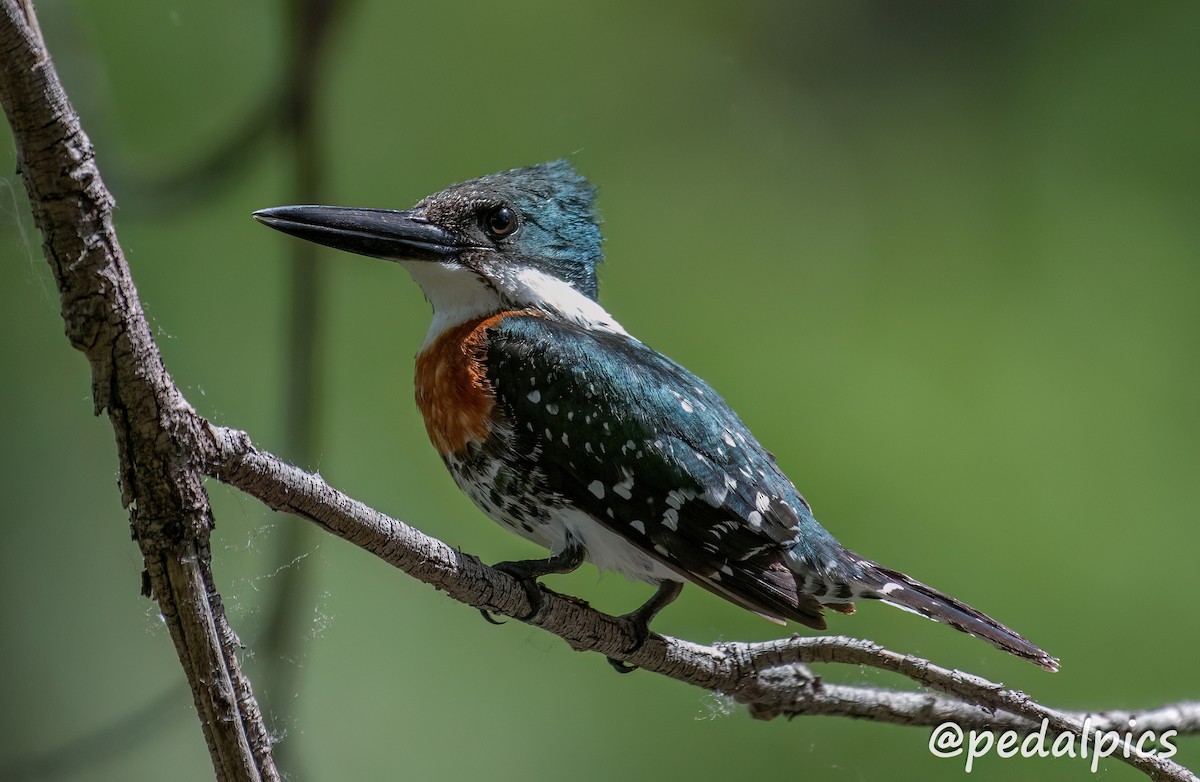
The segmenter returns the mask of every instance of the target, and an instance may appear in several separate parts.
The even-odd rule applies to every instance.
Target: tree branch
[[[170,379],[153,341],[111,223],[112,199],[100,179],[92,149],[56,78],[28,3],[0,0],[0,96],[13,128],[23,176],[48,259],[58,283],[68,338],[91,362],[96,412],[107,411],[117,440],[122,498],[145,561],[144,590],[157,600],[190,685],[219,780],[278,780],[260,712],[236,659],[237,639],[227,622],[211,575],[209,541],[212,519],[201,476],[212,475],[279,509],[304,517],[468,605],[518,618],[530,610],[524,590],[513,578],[329,487],[323,480],[254,448],[247,434],[210,424],[191,408]],[[727,643],[705,646],[654,634],[639,649],[626,622],[593,609],[584,602],[547,592],[537,613],[525,621],[563,638],[573,649],[594,651],[686,683],[731,696],[758,717],[834,714],[909,725],[935,725],[950,719],[962,725],[1030,732],[1045,722],[1050,733],[1082,735],[1088,715],[1092,731],[1125,728],[1136,718],[1138,726],[1200,733],[1200,703],[1182,703],[1139,714],[1119,712],[1090,715],[1049,710],[1018,691],[862,640],[839,637],[794,638],[758,644]],[[804,666],[817,662],[866,665],[897,673],[941,694],[823,683]],[[1162,757],[1119,752],[1112,756],[1159,780],[1195,780],[1187,768]]]
[[[1175,729],[1181,734],[1200,732],[1200,703],[1180,703],[1143,713],[1109,712],[1098,715],[1062,712],[1040,705],[1024,694],[965,672],[947,669],[917,657],[893,652],[869,641],[836,636],[799,637],[757,644],[721,643],[707,647],[655,633],[640,649],[630,652],[635,637],[621,620],[597,611],[583,602],[542,589],[546,594],[537,614],[522,620],[560,637],[576,650],[598,652],[679,681],[731,696],[759,718],[813,714],[839,715],[907,725],[935,726],[949,720],[963,727],[1031,732],[1046,720],[1051,736],[1066,732],[1082,737],[1086,717],[1093,741],[1096,731],[1125,730],[1134,718],[1139,729]],[[306,518],[322,528],[370,552],[412,576],[473,607],[519,619],[530,611],[525,592],[514,578],[330,487],[324,480],[254,448],[246,433],[210,425],[203,470],[274,508]],[[868,666],[897,673],[949,697],[881,688],[824,684],[803,666],[813,663],[839,663]],[[1173,761],[1156,756],[1117,753],[1112,756],[1159,780],[1196,779],[1188,770]]]
[[[0,97],[13,130],[20,167],[35,220],[43,235],[43,249],[58,284],[68,340],[90,360],[95,413],[107,411],[116,436],[122,504],[130,510],[132,531],[144,557],[143,592],[157,600],[189,682],[219,780],[278,780],[260,713],[237,659],[238,640],[228,624],[211,575],[209,543],[212,515],[197,466],[198,443],[203,430],[195,425],[198,419],[171,380],[154,343],[112,224],[113,199],[101,180],[92,147],[59,82],[40,35],[31,3],[0,0]]]

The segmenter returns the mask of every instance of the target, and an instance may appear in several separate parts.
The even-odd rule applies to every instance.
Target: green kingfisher
[[[416,399],[430,438],[457,484],[492,520],[549,550],[549,558],[498,564],[524,585],[534,614],[540,605],[539,576],[575,570],[583,561],[658,586],[654,596],[627,617],[640,643],[648,636],[650,620],[690,582],[781,625],[788,619],[822,631],[824,609],[850,614],[859,599],[877,599],[961,630],[1051,671],[1058,661],[1006,626],[951,596],[848,550],[817,522],[809,505],[731,408],[705,381],[629,334],[598,302],[597,267],[603,259],[592,186],[563,160],[467,180],[427,197],[408,211],[304,205],[258,210],[255,219],[282,232],[341,250],[396,262],[411,274],[433,307],[433,321],[416,358]]]

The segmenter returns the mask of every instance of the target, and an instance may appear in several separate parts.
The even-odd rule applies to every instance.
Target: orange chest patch
[[[507,311],[485,318],[474,319],[446,330],[418,355],[416,362],[416,402],[423,416],[430,439],[442,456],[462,451],[470,442],[483,442],[488,438],[495,404],[495,395],[483,363],[487,347],[487,330],[505,317],[523,312]]]

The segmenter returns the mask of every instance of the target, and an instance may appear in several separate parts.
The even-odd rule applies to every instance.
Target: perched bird
[[[627,617],[643,642],[651,619],[691,582],[773,621],[791,620],[824,630],[823,608],[852,614],[856,599],[874,598],[951,626],[1052,671],[1058,661],[1012,630],[953,597],[848,550],[817,522],[808,503],[725,401],[700,378],[632,336],[598,303],[597,265],[603,260],[592,186],[563,160],[482,177],[449,187],[405,211],[317,206],[287,206],[261,210],[253,216],[268,227],[333,248],[397,262],[411,274],[433,306],[433,322],[416,359],[416,395],[429,435],[459,487],[493,520],[550,550],[550,558],[497,564],[524,584],[535,613],[541,600],[537,577],[574,570],[584,561],[658,586],[654,597]]]

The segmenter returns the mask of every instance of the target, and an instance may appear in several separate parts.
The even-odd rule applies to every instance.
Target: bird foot
[[[543,592],[554,593],[540,585],[536,579],[544,575],[569,573],[577,568],[583,562],[584,552],[582,546],[570,546],[559,553],[542,560],[503,561],[495,564],[493,568],[509,575],[519,582],[524,590],[530,609],[525,615],[516,618],[522,621],[530,621],[540,610],[543,603]],[[492,612],[481,608],[481,613],[486,621],[492,624],[505,624],[497,619]]]
[[[682,583],[664,580],[659,585],[655,594],[645,603],[634,611],[619,617],[629,628],[635,642],[625,651],[625,655],[632,655],[642,648],[650,636],[649,623],[664,607],[676,599],[682,590]],[[617,673],[626,674],[638,669],[639,667],[611,657],[606,657],[608,662]]]
[[[649,619],[643,615],[642,611],[644,607],[618,618],[629,627],[630,633],[634,638],[634,642],[625,650],[625,654],[631,655],[637,652],[645,643],[649,637],[650,631],[648,625]],[[637,670],[638,666],[630,664],[612,657],[605,658],[610,665],[617,673],[627,674]]]
[[[541,607],[543,602],[541,587],[537,580],[541,573],[530,567],[529,561],[507,561],[494,564],[493,568],[509,575],[518,581],[524,590],[530,609],[525,615],[516,618],[522,621],[527,621],[537,614]],[[494,624],[502,624],[505,622],[497,621],[488,611],[481,611],[485,619]]]

